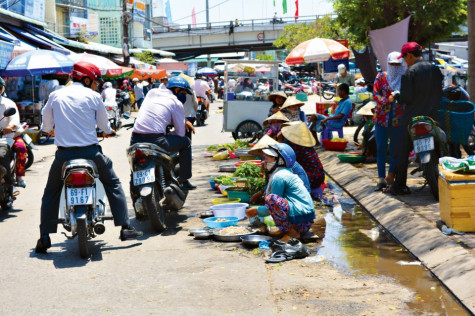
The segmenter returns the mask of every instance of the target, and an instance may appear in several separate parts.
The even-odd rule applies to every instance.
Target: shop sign
[[[44,21],[45,13],[45,0],[25,0],[24,7],[24,15],[27,17],[40,21]]]
[[[142,25],[145,21],[145,3],[142,1],[138,1],[138,0],[134,2],[134,11],[133,18],[134,22],[142,23]]]
[[[0,69],[5,69],[10,60],[14,49],[14,45],[13,44],[2,41],[0,41]]]
[[[85,36],[87,31],[88,21],[87,19],[78,17],[70,16],[70,36],[72,37],[76,37],[81,36],[79,35]]]

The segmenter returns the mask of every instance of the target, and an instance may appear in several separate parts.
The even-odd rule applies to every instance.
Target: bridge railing
[[[176,24],[156,26],[152,26],[152,31],[154,34],[174,32],[192,32],[208,30],[227,29],[242,27],[251,27],[252,31],[261,29],[264,26],[272,26],[275,28],[281,28],[285,25],[303,23],[311,23],[320,18],[324,17],[324,15],[310,15],[308,16],[299,16],[298,20],[293,17],[273,18],[255,19],[243,20],[227,21],[204,23],[200,23],[193,26],[190,24]],[[328,15],[332,17],[336,17],[336,15]]]

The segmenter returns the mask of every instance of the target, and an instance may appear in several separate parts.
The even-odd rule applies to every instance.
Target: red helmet
[[[93,64],[87,62],[83,62],[81,61],[74,64],[72,72],[72,76],[77,80],[81,81],[83,78],[88,77],[92,80],[96,80],[100,82],[101,83],[103,83],[103,80],[101,76],[101,73],[98,67]]]

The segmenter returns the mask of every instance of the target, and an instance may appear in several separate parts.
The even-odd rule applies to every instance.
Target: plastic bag
[[[288,241],[289,242],[284,242],[280,240],[272,241],[270,247],[273,252],[270,257],[270,258],[265,261],[268,263],[276,263],[290,260],[295,259],[301,259],[310,256],[310,250],[297,239],[293,238]]]
[[[452,172],[475,172],[475,156],[470,156],[468,157],[463,159],[459,159],[451,157],[443,157],[439,159],[439,164],[446,170]]]

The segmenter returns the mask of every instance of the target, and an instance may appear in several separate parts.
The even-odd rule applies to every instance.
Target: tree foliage
[[[325,16],[318,19],[313,23],[292,24],[284,27],[283,33],[274,41],[273,45],[276,47],[291,50],[304,41],[317,37],[334,39],[339,38],[338,33],[338,26],[331,16]]]
[[[415,41],[422,45],[426,46],[430,43],[444,39],[459,31],[459,26],[467,23],[467,0],[353,0],[333,0],[335,11],[338,16],[336,20],[348,34],[348,37],[352,37],[357,43],[364,44],[369,44],[368,31],[385,27],[398,22],[412,14],[413,17],[409,27],[409,41]]]
[[[141,61],[142,62],[149,64],[155,64],[156,60],[151,52],[147,51],[145,51],[141,53],[134,53],[134,57]]]
[[[263,53],[265,54],[256,54],[256,60],[265,60],[272,61],[274,60],[274,56],[271,54],[267,54]]]

